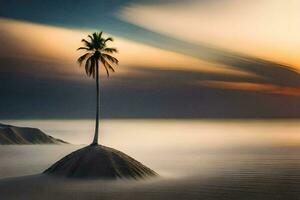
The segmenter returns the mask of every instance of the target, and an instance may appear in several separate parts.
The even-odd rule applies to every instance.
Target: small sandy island
[[[126,178],[133,179],[144,178],[153,176],[157,176],[158,174],[149,168],[122,152],[111,148],[100,145],[89,145],[74,152],[66,156],[44,171],[44,174],[53,175],[64,177],[74,178],[103,179],[109,179]]]

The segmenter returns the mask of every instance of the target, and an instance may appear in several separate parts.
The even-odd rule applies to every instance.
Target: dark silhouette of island
[[[26,144],[68,144],[68,143],[62,140],[58,139],[46,134],[40,130],[36,128],[24,127],[19,127],[10,125],[2,124],[0,122],[0,144],[3,145],[10,145],[17,144],[21,145]]]
[[[141,163],[137,161],[131,157],[115,149],[100,145],[90,145],[73,152],[66,156],[54,164],[49,168],[42,173],[52,175],[71,178],[99,179],[97,178],[106,179],[119,179],[117,178],[139,179],[149,177],[157,176],[158,174],[152,170]]]

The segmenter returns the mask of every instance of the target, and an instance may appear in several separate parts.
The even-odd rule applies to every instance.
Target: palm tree
[[[111,41],[111,43],[114,39],[110,37],[106,38],[102,37],[102,32],[96,32],[91,35],[88,35],[88,39],[82,39],[83,46],[76,50],[85,50],[85,53],[81,56],[77,60],[80,66],[85,62],[85,71],[87,76],[96,79],[96,117],[95,132],[93,141],[91,145],[96,145],[98,144],[99,110],[99,61],[105,69],[108,77],[109,77],[109,71],[114,72],[113,64],[118,65],[119,61],[114,57],[111,54],[118,52],[116,48],[107,47],[107,42]]]

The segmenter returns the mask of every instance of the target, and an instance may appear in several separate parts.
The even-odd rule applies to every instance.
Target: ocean
[[[131,120],[100,120],[100,135],[99,142],[104,145],[118,149],[133,157],[157,172],[161,176],[156,181],[144,183],[130,187],[128,183],[124,186],[113,187],[109,190],[99,190],[98,183],[67,183],[59,189],[62,199],[70,197],[75,193],[83,199],[110,199],[154,199],[300,199],[300,130],[299,120]],[[50,135],[72,143],[68,145],[6,145],[0,146],[0,192],[13,190],[14,185],[33,184],[32,187],[43,187],[40,181],[35,181],[37,175],[63,156],[90,143],[93,136],[94,120],[3,120],[0,122],[20,126],[36,127]],[[50,186],[47,180],[47,190],[36,191],[40,195],[47,195],[48,190],[58,190],[54,185]],[[32,194],[33,190],[28,191],[24,189],[23,194]],[[90,198],[82,194],[92,194]],[[7,197],[11,197],[13,192],[10,192]],[[20,179],[15,177],[26,177]],[[48,193],[47,198],[51,199]]]

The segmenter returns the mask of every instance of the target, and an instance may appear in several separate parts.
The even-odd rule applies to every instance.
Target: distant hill
[[[62,140],[58,139],[46,134],[40,130],[36,128],[23,127],[19,127],[10,125],[2,124],[0,122],[0,145],[19,144],[68,144],[68,143]]]

